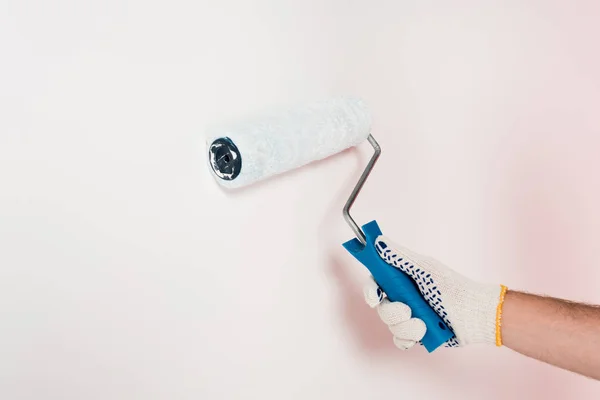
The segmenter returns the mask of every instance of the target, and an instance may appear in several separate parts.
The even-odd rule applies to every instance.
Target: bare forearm
[[[574,303],[558,299],[544,297],[512,291],[508,291],[503,305],[502,328],[502,336],[504,345],[522,354],[561,368],[566,369],[596,379],[600,379],[600,308],[583,304]]]

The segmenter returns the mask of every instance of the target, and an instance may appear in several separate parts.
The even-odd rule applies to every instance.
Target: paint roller
[[[415,283],[409,276],[382,260],[374,246],[376,238],[382,233],[376,220],[359,227],[350,214],[350,210],[381,153],[381,148],[371,133],[372,118],[369,110],[360,98],[340,97],[294,107],[283,108],[244,119],[208,132],[207,137],[208,161],[212,175],[219,184],[228,189],[240,188],[325,158],[366,141],[373,147],[374,153],[350,195],[343,209],[343,216],[356,236],[342,244],[351,255],[369,270],[374,279],[390,300],[403,302],[411,307],[413,317],[422,319],[428,328],[421,342],[430,353],[455,335],[422,297]]]

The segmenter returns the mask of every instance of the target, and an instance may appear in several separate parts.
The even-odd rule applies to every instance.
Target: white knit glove
[[[446,342],[446,347],[454,347],[477,343],[500,345],[497,324],[500,320],[501,305],[506,289],[503,285],[492,285],[475,282],[461,275],[433,258],[421,255],[394,243],[384,236],[379,236],[376,240],[375,246],[379,254],[385,262],[399,269],[410,276],[418,285],[420,291],[424,298],[454,333],[455,337]],[[375,282],[371,280],[364,289],[365,300],[369,306],[376,308],[381,319],[389,328],[392,333],[395,345],[401,349],[409,349],[423,338],[427,328],[422,320],[411,317],[411,310],[407,305],[399,302],[390,302]]]

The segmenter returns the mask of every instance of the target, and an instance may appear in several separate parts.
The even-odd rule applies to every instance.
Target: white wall
[[[374,135],[383,147],[383,157],[354,207],[359,223],[375,219],[394,240],[438,258],[475,279],[506,283],[509,287],[599,303],[600,168],[600,58],[597,51],[600,9],[597,2],[515,1],[486,6],[474,1],[214,1],[22,1],[4,0],[0,8],[0,399],[364,399],[368,398],[523,399],[598,399],[599,384],[499,349],[475,347],[427,354],[422,348],[403,353],[394,349],[389,332],[361,300],[365,271],[340,246],[353,235],[340,216],[343,203],[368,158],[368,145],[232,195],[219,189],[206,171],[201,134],[206,124],[281,102],[345,93],[364,96],[375,113]]]

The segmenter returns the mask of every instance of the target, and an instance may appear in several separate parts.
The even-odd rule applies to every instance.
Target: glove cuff
[[[463,296],[458,296],[463,304],[461,306],[462,310],[461,315],[465,320],[459,322],[467,329],[461,330],[462,335],[457,335],[457,338],[462,345],[478,343],[501,345],[502,343],[500,326],[501,327],[502,306],[506,291],[506,287],[502,285],[478,285],[463,292]]]

